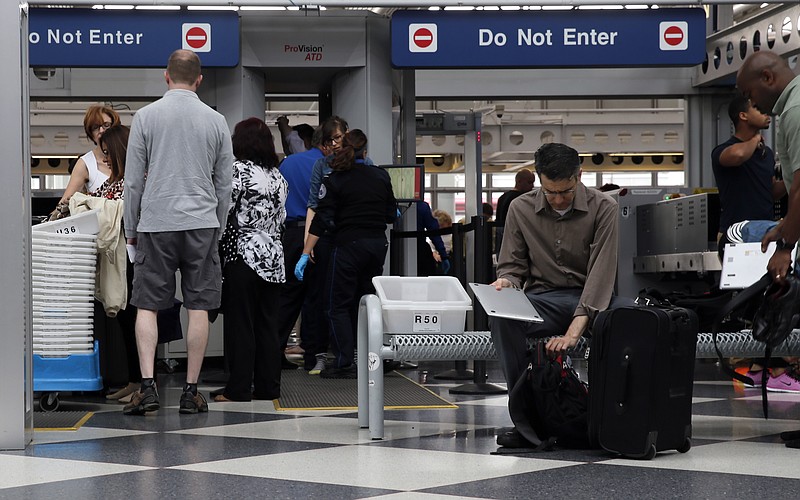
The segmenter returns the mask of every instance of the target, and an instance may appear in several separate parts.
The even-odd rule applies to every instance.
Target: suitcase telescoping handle
[[[619,415],[623,414],[627,408],[626,404],[630,369],[630,352],[623,352],[623,356],[620,365],[622,377],[622,380],[618,387],[619,393],[617,400],[616,413]]]

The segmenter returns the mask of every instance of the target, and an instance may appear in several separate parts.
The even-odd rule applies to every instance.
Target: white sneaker
[[[325,369],[326,358],[326,354],[318,354],[314,357],[316,357],[316,362],[314,367],[309,371],[309,375],[319,375],[322,370]]]

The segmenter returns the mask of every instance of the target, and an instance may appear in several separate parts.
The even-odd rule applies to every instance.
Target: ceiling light
[[[105,10],[132,10],[134,9],[134,5],[105,5]]]
[[[77,156],[73,155],[59,155],[55,154],[57,155],[32,155],[32,158],[41,159],[57,158],[60,159],[73,159]]]
[[[287,7],[279,6],[242,6],[238,9],[241,11],[285,11]]]
[[[636,153],[609,153],[609,156],[616,157],[646,156],[664,156],[683,155],[683,152],[640,152]]]
[[[136,10],[180,10],[180,6],[174,5],[149,5],[147,6],[141,5],[135,7]]]
[[[191,6],[187,6],[187,10],[194,11],[238,11],[239,7],[237,6],[193,6],[189,5]]]
[[[624,6],[620,5],[582,5],[577,7],[577,9],[582,10],[622,10]]]

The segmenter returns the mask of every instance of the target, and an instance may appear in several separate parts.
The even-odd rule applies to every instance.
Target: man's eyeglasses
[[[541,190],[544,195],[549,198],[553,198],[557,196],[566,197],[574,194],[576,190],[575,188],[570,189],[561,191],[550,191],[543,188]]]
[[[112,123],[110,122],[105,122],[101,124],[92,125],[91,130],[92,132],[96,132],[102,128],[105,130],[109,129],[112,125]]]

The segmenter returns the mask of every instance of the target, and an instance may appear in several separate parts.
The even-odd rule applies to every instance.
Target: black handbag
[[[240,228],[238,220],[238,213],[241,199],[245,191],[240,191],[235,202],[233,207],[229,212],[225,228],[219,242],[218,251],[221,269],[224,271],[225,266],[227,263],[235,261],[239,256],[237,248],[237,243]],[[223,313],[223,307],[208,311],[210,323],[214,323],[219,315]],[[223,271],[223,282],[224,280],[224,273]]]
[[[712,337],[720,366],[727,375],[748,385],[754,385],[752,379],[735,371],[726,361],[717,344],[717,336],[725,317],[753,301],[761,299],[752,321],[752,335],[754,340],[765,343],[764,366],[768,367],[772,354],[772,350],[786,340],[793,330],[800,322],[800,311],[797,306],[800,299],[800,281],[794,271],[794,266],[787,274],[783,283],[777,285],[767,272],[759,280],[733,298],[718,314],[712,329]],[[762,383],[762,410],[765,418],[768,418],[768,400],[766,383]]]
[[[229,211],[225,228],[219,242],[219,254],[221,266],[223,269],[228,262],[233,262],[238,256],[237,243],[240,228],[238,218],[238,213],[241,199],[245,191],[240,192],[231,211]]]

